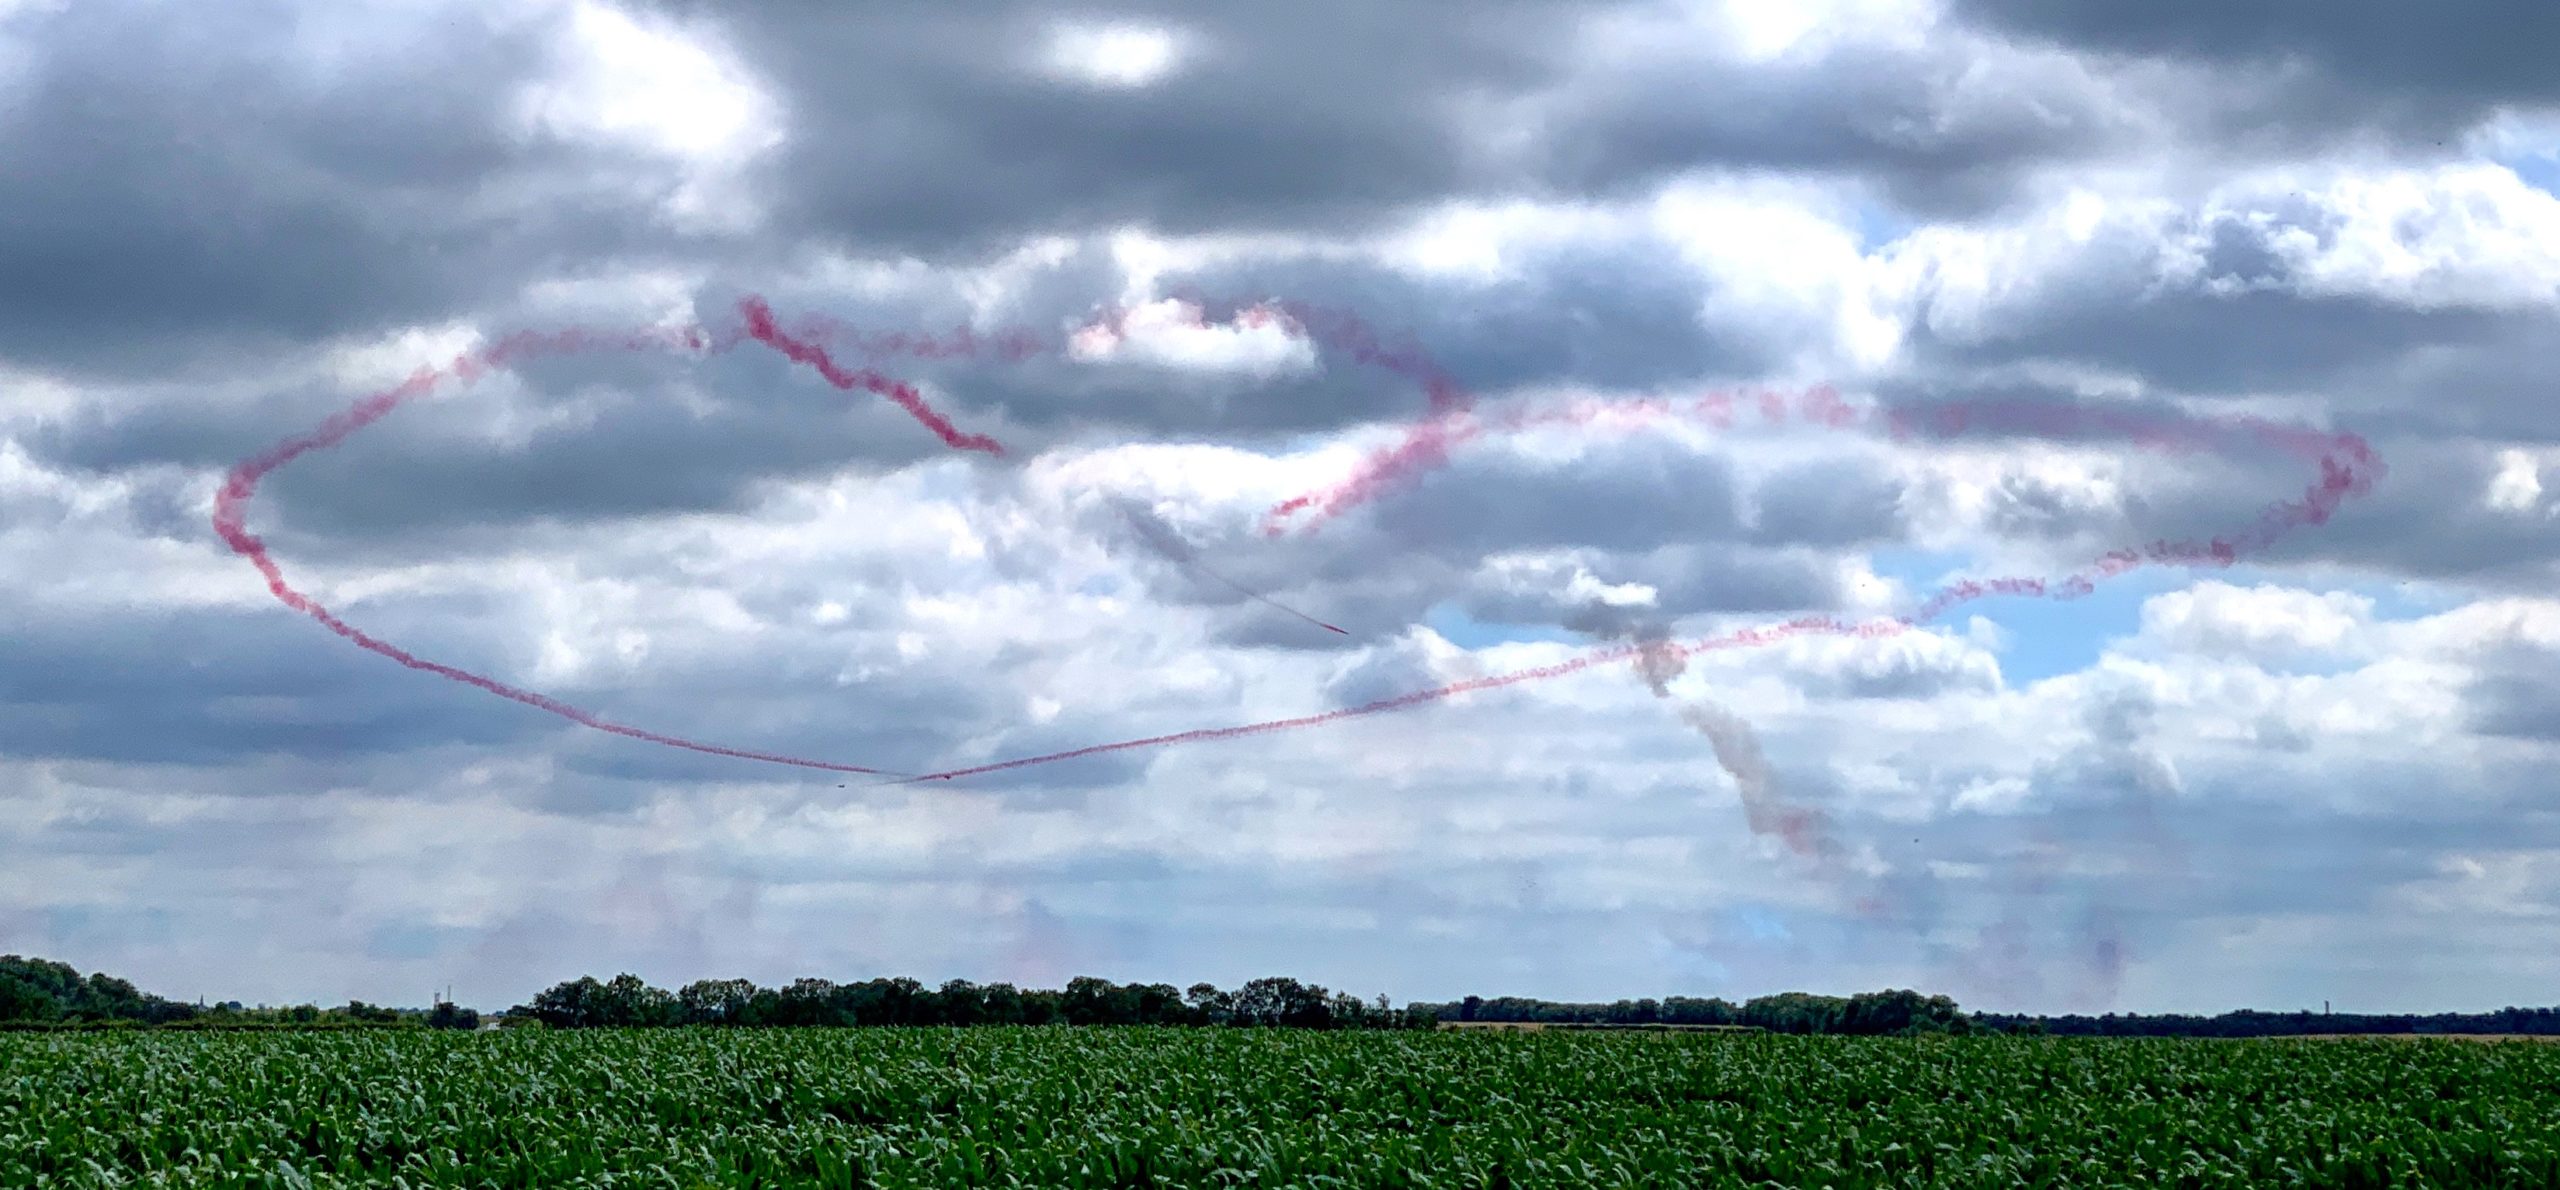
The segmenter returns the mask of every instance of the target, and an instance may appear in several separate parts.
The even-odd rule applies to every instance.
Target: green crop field
[[[2098,1041],[2012,1038],[1858,1039],[1765,1035],[978,1028],[974,1030],[0,1034],[0,1186],[1235,1186],[2560,1186],[2560,1046],[2385,1042]]]

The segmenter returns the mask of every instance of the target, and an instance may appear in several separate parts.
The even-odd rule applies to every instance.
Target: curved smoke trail
[[[2255,419],[2172,419],[2008,403],[1966,403],[1926,411],[1880,410],[1888,432],[1901,439],[1924,427],[1946,432],[2101,433],[2162,447],[2193,447],[2238,433],[2316,461],[2320,474],[2299,498],[2267,504],[2250,527],[2210,538],[2155,542],[2110,553],[2068,576],[1967,580],[1942,589],[1907,616],[1856,623],[1820,615],[1683,642],[1651,642],[1604,647],[1554,664],[1467,680],[1336,710],[1256,723],[1188,730],[940,771],[907,780],[953,779],[1115,752],[1275,733],[1408,709],[1463,694],[1559,678],[1663,649],[1681,657],[1811,635],[1881,637],[1907,631],[1963,604],[1998,594],[2076,599],[2100,582],[2147,564],[2225,566],[2300,526],[2320,524],[2385,473],[2381,460],[2356,435],[2319,433]],[[876,768],[723,746],[624,725],[535,692],[417,656],[355,627],[288,582],[264,541],[245,528],[247,509],[265,478],[305,454],[332,447],[448,380],[469,382],[523,358],[595,349],[724,351],[752,339],[811,369],[838,389],[874,393],[895,403],[951,449],[1002,456],[1005,448],[990,436],[961,430],[910,384],[838,363],[822,340],[856,337],[841,323],[787,331],[760,298],[742,300],[743,336],[688,327],[617,333],[576,330],[515,334],[365,399],[231,469],[216,499],[212,526],[228,546],[258,569],[276,599],[352,643],[406,666],[486,691],[597,730],[684,750],[817,770],[898,776]],[[1731,425],[1736,395],[1713,393],[1684,405],[1666,400],[1579,404],[1563,409],[1478,418],[1469,397],[1415,349],[1387,345],[1350,316],[1312,305],[1278,302],[1245,307],[1236,316],[1242,325],[1279,325],[1362,363],[1405,376],[1425,389],[1431,414],[1397,445],[1374,455],[1347,481],[1274,508],[1274,521],[1306,509],[1328,518],[1446,463],[1452,449],[1486,435],[1541,424],[1584,424],[1603,417],[1697,416]],[[948,341],[896,336],[855,340],[865,350],[962,356],[991,352],[1019,357],[1041,348],[1039,337],[1011,334],[983,341],[964,329]],[[1807,421],[1839,429],[1867,419],[1820,387],[1793,404]],[[1792,403],[1765,391],[1749,398],[1770,422],[1784,419]],[[1104,334],[1125,334],[1126,311],[1111,311],[1096,324]],[[1195,322],[1201,306],[1184,308]]]
[[[350,643],[402,665],[535,708],[592,729],[673,748],[732,758],[838,773],[896,776],[891,770],[726,746],[627,725],[543,694],[452,665],[424,658],[351,624],[287,579],[265,540],[247,529],[247,511],[267,477],[305,455],[330,448],[448,382],[467,384],[526,359],[596,350],[677,350],[717,355],[750,340],[810,368],[837,389],[872,393],[890,400],[952,450],[1002,456],[1005,448],[991,436],[961,430],[912,385],[874,371],[843,366],[821,340],[845,337],[867,352],[947,357],[975,356],[985,350],[1018,360],[1044,348],[1040,337],[1011,331],[983,341],[964,327],[948,341],[907,335],[861,337],[843,323],[815,322],[806,330],[785,330],[763,298],[750,295],[739,302],[742,329],[717,334],[696,325],[615,332],[579,328],[510,334],[480,351],[462,354],[442,367],[422,367],[399,385],[360,399],[307,432],[292,436],[232,467],[216,495],[210,524],[224,543],[258,570],[275,599]],[[1375,342],[1356,323],[1339,319],[1319,329],[1343,340],[1355,356]],[[1201,571],[1255,599],[1337,633],[1342,631],[1205,570]],[[1255,307],[1250,323],[1267,324],[1276,317],[1265,307]],[[1105,325],[1118,331],[1126,313],[1105,312]]]
[[[246,513],[262,482],[272,473],[306,454],[335,446],[449,379],[467,382],[526,358],[588,350],[713,349],[716,345],[698,326],[616,334],[580,330],[510,335],[484,351],[462,355],[442,369],[423,368],[401,384],[358,401],[309,432],[288,439],[232,468],[216,498],[212,522],[218,535],[262,574],[273,596],[351,643],[409,668],[453,680],[600,731],[674,748],[726,757],[841,773],[895,775],[889,770],[732,747],[644,729],[617,722],[549,696],[417,655],[353,626],[287,580],[264,540],[246,529]],[[781,332],[761,299],[750,298],[741,304],[747,335],[812,368],[839,389],[869,391],[889,398],[954,449],[1000,454],[1002,447],[987,436],[963,433],[910,386],[878,374],[841,368],[822,347]]]
[[[1879,409],[1889,433],[1906,439],[1928,421],[1951,433],[1974,429],[2017,433],[2103,432],[2169,447],[2197,446],[2238,434],[2312,460],[2319,474],[2297,497],[2263,505],[2249,527],[2203,538],[2163,539],[2106,553],[2087,566],[2058,577],[2014,576],[1964,580],[1942,587],[1908,615],[1855,622],[1821,614],[1679,642],[1631,642],[1603,647],[1548,665],[1464,680],[1346,708],[1248,724],[1189,730],[933,772],[907,780],[947,780],[1129,750],[1257,736],[1400,711],[1465,694],[1561,678],[1606,665],[1658,656],[1684,659],[1703,653],[1766,645],[1801,636],[1886,637],[1922,626],[1960,606],[1993,596],[2029,596],[2068,600],[2088,595],[2099,583],[2148,565],[2226,567],[2299,527],[2326,523],[2348,499],[2366,494],[2388,469],[2362,437],[2347,433],[2326,434],[2254,418],[2179,418],[1990,401],[1938,407],[1923,417],[1910,410]],[[1311,497],[1300,506],[1338,511],[1376,495],[1415,471],[1445,461],[1447,447],[1489,431],[1481,422],[1465,436],[1438,434],[1433,452],[1386,452],[1351,482],[1330,489],[1341,498]],[[1802,402],[1811,421],[1841,429],[1875,417],[1850,411],[1829,389],[1816,389]],[[1787,415],[1783,400],[1771,394],[1760,405],[1773,422]],[[1699,408],[1731,407],[1729,394],[1699,400]],[[1672,409],[1666,402],[1644,402],[1644,408]],[[1580,417],[1600,407],[1584,405]]]

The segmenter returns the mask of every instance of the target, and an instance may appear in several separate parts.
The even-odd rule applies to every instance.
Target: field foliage
[[[661,1187],[1218,1186],[2560,1186],[2560,1047],[2419,1042],[2249,1042],[1599,1033],[985,1028],[957,1029],[35,1034],[0,1035],[0,1185]]]

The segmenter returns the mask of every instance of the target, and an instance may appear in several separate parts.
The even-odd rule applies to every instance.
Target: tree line
[[[2188,1014],[2125,1014],[2041,1016],[1979,1013],[1974,1017],[1985,1029],[2062,1036],[2141,1037],[2169,1036],[2239,1038],[2295,1036],[2322,1034],[2385,1035],[2560,1035],[2560,1008],[2506,1008],[2484,1013],[2385,1014],[2241,1010],[2209,1016]]]
[[[847,984],[806,977],[779,988],[765,988],[743,979],[699,980],[671,992],[626,973],[601,981],[589,976],[557,984],[506,1014],[508,1022],[525,1020],[556,1028],[699,1026],[774,1027],[811,1026],[1132,1025],[1372,1029],[1430,1028],[1437,1023],[1429,1013],[1393,1008],[1382,994],[1372,1002],[1287,977],[1260,977],[1230,992],[1203,981],[1180,991],[1170,984],[1121,984],[1091,976],[1073,978],[1063,989],[1023,989],[1008,983],[979,984],[956,978],[933,989],[912,978],[876,978]]]
[[[2182,1014],[2041,1015],[1965,1012],[1949,997],[1900,988],[1841,997],[1792,991],[1743,1001],[1675,996],[1583,1004],[1504,996],[1391,1007],[1384,995],[1369,1001],[1283,976],[1255,979],[1230,992],[1202,982],[1178,991],[1171,985],[1078,977],[1056,991],[953,980],[932,989],[909,977],[843,983],[807,977],[773,989],[742,979],[696,981],[671,992],[626,973],[604,981],[587,976],[555,985],[503,1015],[497,1023],[573,1028],[695,1025],[762,1027],[889,1025],[1158,1025],[1392,1029],[1429,1028],[1440,1022],[1745,1027],[1784,1033],[1861,1035],[1975,1032],[2107,1037],[2269,1037],[2327,1033],[2386,1035],[2560,1034],[2560,1008],[2506,1008],[2484,1013],[2388,1014],[2238,1011],[2209,1016]],[[184,1003],[144,992],[127,980],[39,958],[0,954],[0,1028],[158,1027],[180,1029],[343,1028],[477,1028],[480,1013],[442,1000],[429,1009],[383,1007],[356,1001],[338,1007]]]
[[[190,1029],[325,1028],[416,1027],[462,1029],[479,1027],[479,1013],[442,1000],[429,1010],[385,1008],[354,1000],[342,1007],[324,1008],[312,1004],[278,1007],[247,1007],[234,1000],[208,1006],[171,1000],[141,991],[129,981],[98,972],[84,977],[66,963],[0,954],[0,1028],[71,1028],[119,1025]]]
[[[2240,1010],[2215,1015],[2173,1014],[2035,1015],[1960,1011],[1953,999],[1906,990],[1893,990],[1841,997],[1795,992],[1754,998],[1738,1005],[1720,998],[1624,999],[1606,1003],[1557,1002],[1517,997],[1483,998],[1411,1006],[1449,1021],[1571,1024],[1741,1026],[1791,1033],[1877,1034],[1980,1031],[2051,1036],[2248,1038],[2329,1034],[2382,1035],[2560,1035],[2560,1008],[2507,1008],[2481,1013],[2389,1014]]]
[[[1443,1020],[1460,1022],[1748,1027],[1774,1032],[1868,1035],[1972,1031],[1975,1022],[1950,997],[1907,990],[1887,990],[1844,997],[1795,992],[1756,997],[1738,1005],[1721,998],[1623,999],[1606,1003],[1557,1002],[1515,997],[1485,998],[1474,996],[1444,1004],[1419,1004],[1411,1006]]]

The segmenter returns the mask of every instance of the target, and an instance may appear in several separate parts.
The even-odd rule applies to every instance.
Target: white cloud
[[[583,0],[513,14],[550,73],[503,86],[499,135],[447,147],[575,162],[466,194],[509,220],[610,190],[701,238],[645,233],[650,214],[570,205],[579,233],[492,290],[435,289],[341,320],[304,273],[250,249],[184,265],[278,307],[208,346],[152,300],[185,269],[159,258],[128,300],[137,337],[70,336],[169,380],[105,380],[59,361],[0,360],[0,573],[0,788],[1,949],[54,953],[182,993],[407,1001],[450,978],[491,1007],[573,974],[1237,978],[1278,970],[1397,994],[1638,994],[1941,983],[1977,1006],[2038,1007],[2083,976],[2078,921],[2128,918],[2125,1007],[2205,1006],[2323,986],[2384,933],[2430,938],[2471,966],[2390,986],[2523,999],[2548,966],[2499,940],[2548,913],[2554,840],[2536,811],[2551,742],[2482,726],[2483,686],[2532,711],[2560,602],[2446,579],[2381,597],[2426,548],[2522,559],[2549,535],[2559,454],[2526,432],[2427,429],[2434,414],[2531,410],[2516,395],[2341,387],[2322,370],[2366,351],[2536,370],[2560,271],[2560,204],[2511,169],[2551,147],[2539,116],[2499,116],[2475,141],[2503,163],[2183,142],[2143,67],[1990,37],[1923,3],[1714,4],[1589,20],[1582,41],[1499,45],[1503,23],[1397,51],[1428,84],[1395,110],[1353,111],[1314,70],[1257,131],[1305,133],[1322,151],[1182,139],[1263,51],[1187,27],[1064,21],[1013,64],[1097,95],[943,73],[954,107],[864,61],[897,94],[875,114],[953,130],[1052,127],[1056,142],[898,161],[950,171],[923,190],[844,196],[784,167],[845,93],[809,89],[798,26],[669,21]],[[393,642],[565,696],[648,729],[895,768],[954,765],[1299,715],[1578,659],[1598,637],[1661,627],[1684,640],[1809,611],[1888,616],[1942,577],[2052,573],[2198,521],[2237,526],[2308,480],[2296,460],[1989,438],[1897,444],[1775,427],[1728,431],[1659,407],[1409,454],[1430,476],[1307,535],[1264,537],[1264,512],[1397,449],[1423,402],[1407,383],[1294,335],[1267,308],[1212,326],[1166,292],[1226,276],[1244,293],[1349,307],[1391,342],[1409,334],[1491,403],[1680,397],[1693,385],[1834,380],[1854,398],[1999,395],[2293,416],[2365,431],[2401,467],[2387,487],[2233,575],[2147,571],[2136,625],[2119,598],[2011,617],[1996,599],[1914,632],[1702,654],[1662,698],[1619,662],[1304,730],[1114,753],[924,790],[651,749],[366,656],[281,606],[203,528],[223,466],[299,425],[515,326],[719,320],[739,288],[888,328],[1012,323],[1072,339],[1063,361],[864,359],[1018,449],[1002,462],[899,454],[861,434],[875,401],[792,422],[817,382],[769,352],[555,361],[434,399],[282,480],[257,515],[299,580]],[[1773,797],[1826,821],[1839,851],[1811,858],[1761,835],[1681,706],[1706,697],[1744,717],[1769,756]],[[402,53],[423,9],[316,12],[284,55],[324,82]],[[414,233],[389,201],[369,206],[404,277],[491,233],[462,223]],[[1235,579],[1216,584],[1127,539],[1116,500],[1144,503]],[[2022,921],[2030,979],[1950,956]],[[1339,618],[1348,638],[1268,622],[1236,585]],[[987,48],[961,5],[952,44],[898,40],[917,71]],[[312,134],[337,186],[405,170]],[[1116,301],[1124,334],[1072,333]],[[455,513],[403,519],[409,494]]]
[[[2551,307],[2560,297],[2560,197],[2523,183],[2511,170],[2488,164],[2466,163],[2429,169],[2381,172],[2339,171],[2324,177],[2299,173],[2247,180],[2218,192],[2200,212],[2207,219],[2230,218],[2258,231],[2306,293],[2371,296],[2420,310],[2442,307]],[[2316,225],[2301,218],[2303,208],[2316,213]]]
[[[2243,587],[2207,579],[2187,589],[2154,596],[2143,602],[2142,634],[2176,651],[2215,656],[2242,654],[2261,661],[2280,661],[2303,655],[2351,656],[2365,652],[2365,631],[2373,616],[2372,600],[2346,592],[2315,592],[2265,585]]]
[[[1186,37],[1176,29],[1132,24],[1064,24],[1052,29],[1044,65],[1059,76],[1106,88],[1141,88],[1161,81],[1182,65],[1187,50]]]
[[[665,199],[666,214],[687,227],[743,231],[759,217],[759,205],[743,183],[742,172],[786,137],[781,108],[740,64],[700,30],[640,17],[603,0],[574,0],[568,5],[570,30],[558,75],[525,88],[516,104],[523,126],[556,136],[596,139],[629,146],[668,159],[683,168],[682,178]]]

